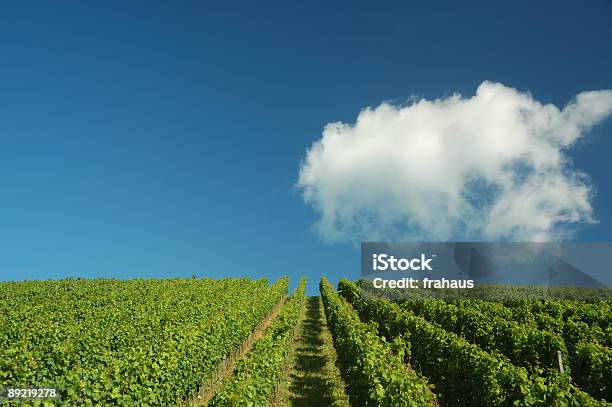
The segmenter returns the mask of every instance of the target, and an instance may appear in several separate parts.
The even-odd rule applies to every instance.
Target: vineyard
[[[336,290],[324,277],[320,282],[320,297],[306,297],[306,279],[302,279],[288,296],[289,280],[285,277],[273,282],[247,279],[91,280],[28,281],[0,283],[0,388],[57,388],[60,398],[43,401],[29,399],[19,405],[209,406],[213,407],[310,405],[325,406],[603,406],[612,403],[612,303],[600,292],[588,300],[576,289],[559,290],[560,299],[530,297],[521,289],[496,289],[493,299],[406,295],[400,289],[373,295],[366,282],[340,281]],[[16,401],[5,401],[3,405],[16,405]]]
[[[3,386],[47,386],[61,389],[61,405],[176,405],[189,398],[199,386],[233,350],[241,346],[257,326],[287,294],[288,278],[282,278],[270,286],[266,280],[252,281],[248,279],[138,280],[127,281],[105,280],[75,280],[4,283],[0,286],[0,381]]]
[[[368,395],[349,390],[357,405],[427,405],[416,397],[408,384],[396,401],[386,404],[392,395],[383,393],[392,388],[394,397],[398,393],[393,387],[380,387],[382,378],[396,378],[402,375],[401,368],[410,369],[411,385],[421,389],[426,382],[437,398],[426,403],[457,406],[500,406],[523,405],[552,406],[587,406],[606,405],[611,401],[612,355],[609,345],[611,309],[609,300],[590,303],[575,301],[527,301],[489,302],[481,300],[459,300],[455,303],[437,299],[398,299],[392,301],[369,295],[357,285],[346,280],[340,282],[337,294],[324,278],[321,282],[321,293],[330,305],[328,313],[333,319],[340,308],[343,321],[350,321],[363,332],[376,333],[380,341],[396,351],[390,353],[404,359],[404,367],[388,363],[380,374],[347,381],[347,385],[356,389],[373,388]],[[338,344],[351,343],[354,350],[363,339],[364,334],[348,334],[339,329],[334,332]],[[379,359],[370,346],[361,351],[354,351],[353,358]]]

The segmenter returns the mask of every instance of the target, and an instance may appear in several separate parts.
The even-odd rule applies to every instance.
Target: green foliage
[[[487,352],[499,352],[508,357],[513,364],[530,368],[541,367],[558,371],[557,351],[561,351],[564,361],[568,360],[568,353],[562,337],[554,332],[543,331],[532,326],[526,325],[495,315],[486,315],[479,310],[479,303],[472,303],[470,307],[462,307],[440,300],[409,300],[401,303],[401,308],[409,310],[448,331],[453,332],[470,342],[478,345]],[[565,367],[569,372],[569,363]]]
[[[568,356],[564,358],[565,363],[572,366],[572,378],[579,387],[596,397],[612,400],[612,388],[610,384],[612,376],[612,363],[610,358],[612,339],[612,329],[609,324],[612,312],[609,302],[603,301],[588,303],[581,301],[534,301],[519,300],[500,303],[488,301],[462,301],[453,303],[464,309],[472,309],[477,308],[491,319],[503,318],[507,320],[513,320],[521,326],[524,331],[531,331],[535,329],[539,332],[561,336],[567,348]]]
[[[391,407],[436,405],[436,396],[432,393],[426,380],[421,377],[403,362],[409,358],[409,350],[404,342],[399,338],[391,344],[378,337],[373,327],[360,322],[359,317],[348,303],[337,295],[327,280],[322,278],[320,284],[320,288],[328,323],[332,333],[342,373],[348,388],[348,393],[354,406],[384,406]]]
[[[596,397],[608,400],[612,400],[612,364],[612,350],[596,343],[582,342],[577,345],[576,352],[576,358],[575,375],[578,382],[584,390]]]
[[[401,304],[429,321],[461,336],[490,352],[500,351],[516,365],[528,367],[539,366],[555,370],[557,361],[555,347],[562,352],[566,373],[571,366],[572,379],[580,388],[597,397],[604,397],[610,401],[610,370],[609,355],[612,344],[612,303],[609,298],[610,289],[593,290],[567,287],[544,289],[524,287],[492,286],[487,288],[488,299],[484,300],[474,294],[455,295],[426,293],[415,293],[411,290],[376,290],[377,294]],[[358,283],[369,293],[373,293],[370,282],[363,280]],[[549,292],[555,296],[542,295]]]
[[[227,381],[209,404],[212,407],[240,407],[265,406],[281,376],[283,364],[291,346],[291,340],[303,306],[306,283],[306,279],[302,279],[298,287],[291,298],[286,302],[276,318],[266,331],[263,337],[255,343],[250,352],[236,366],[233,377]]]
[[[410,344],[412,364],[420,369],[436,386],[437,392],[446,405],[467,406],[587,406],[606,405],[606,402],[598,402],[571,384],[567,375],[549,375],[548,379],[535,374],[529,374],[526,369],[513,365],[507,358],[500,354],[486,352],[478,346],[419,317],[391,302],[371,297],[366,297],[356,285],[346,280],[341,280],[338,290],[355,308],[364,320],[376,323],[380,334],[388,338],[403,337]]]
[[[254,281],[244,278],[215,280],[207,279],[138,280],[80,280],[38,281],[0,284],[0,386],[54,386],[61,390],[62,405],[105,405],[146,406],[175,405],[180,398],[190,396],[230,351],[240,345],[287,291],[288,279],[283,277],[270,287],[266,280]]]

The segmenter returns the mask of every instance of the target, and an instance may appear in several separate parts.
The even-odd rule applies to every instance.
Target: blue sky
[[[284,274],[310,277],[312,293],[320,275],[358,277],[360,253],[349,242],[325,243],[312,228],[319,214],[304,202],[296,186],[300,162],[330,121],[354,122],[361,109],[388,101],[402,103],[415,94],[432,100],[458,92],[469,97],[485,79],[533,94],[538,101],[562,107],[583,90],[612,89],[612,1],[576,2],[398,2],[220,2],[155,3],[151,2],[6,2],[0,5],[0,274],[4,280],[68,277],[145,277],[250,275],[274,278]],[[597,193],[591,204],[599,223],[579,228],[576,240],[612,241],[612,186],[611,182],[612,119],[597,125],[568,152],[576,168],[588,174]]]

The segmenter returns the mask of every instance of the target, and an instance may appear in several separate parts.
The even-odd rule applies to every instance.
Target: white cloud
[[[543,241],[567,238],[577,224],[594,222],[591,200],[593,194],[586,175],[574,169],[565,151],[588,130],[612,112],[612,90],[583,92],[561,110],[551,104],[541,104],[530,95],[497,83],[483,82],[471,98],[454,95],[444,99],[417,101],[407,106],[397,106],[387,103],[362,110],[354,124],[330,123],[325,126],[321,138],[312,145],[301,165],[298,183],[305,201],[313,206],[320,216],[316,228],[324,240],[335,241],[420,240],[440,241],[451,240],[496,240]]]

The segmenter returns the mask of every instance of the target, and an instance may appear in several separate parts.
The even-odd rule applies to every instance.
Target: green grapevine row
[[[571,319],[583,321],[590,326],[597,325],[604,329],[612,325],[612,303],[608,301],[587,302],[574,300],[568,301],[549,300],[541,301],[514,300],[512,301],[506,301],[502,302],[504,306],[511,308],[520,308],[529,310],[532,313],[544,313],[556,318],[564,320],[571,318]]]
[[[303,306],[306,280],[302,279],[298,287],[291,298],[286,302],[274,321],[268,328],[261,339],[256,342],[251,350],[237,365],[232,376],[216,394],[208,405],[214,407],[265,406],[273,391],[282,373],[282,366],[291,346],[291,340]]]
[[[589,290],[595,293],[602,292],[601,298],[594,294],[594,299],[588,301],[547,299],[546,293],[551,292],[558,296],[575,291],[581,292],[580,288],[517,287],[509,286],[492,286],[484,288],[469,290],[468,292],[481,290],[486,300],[475,295],[461,294],[455,291],[441,290],[432,293],[426,290],[410,291],[387,289],[376,290],[377,295],[397,302],[432,299],[439,299],[462,308],[477,309],[488,316],[497,317],[515,321],[521,324],[536,327],[541,330],[554,332],[562,336],[570,353],[578,343],[585,340],[597,342],[608,347],[612,347],[612,302],[604,299],[609,298],[612,290]],[[368,291],[372,289],[371,283],[362,279],[359,284]],[[540,296],[532,294],[541,290]]]
[[[508,320],[512,320],[525,326],[535,327],[541,330],[553,332],[562,335],[567,348],[570,352],[582,341],[595,342],[608,347],[612,346],[612,326],[607,326],[603,329],[597,324],[589,324],[573,316],[565,317],[561,314],[553,314],[545,312],[538,306],[532,306],[524,302],[521,305],[515,304],[511,307],[507,307],[500,303],[490,301],[476,300],[459,300],[452,303],[460,308],[471,309],[476,308],[485,315],[492,317],[500,317]],[[584,305],[577,302],[573,302],[573,307],[580,307]],[[587,304],[588,307],[593,304]]]
[[[320,290],[328,323],[332,333],[342,373],[348,388],[348,394],[354,406],[382,406],[391,407],[436,405],[436,397],[431,391],[427,382],[408,366],[404,364],[404,358],[409,356],[404,344],[399,340],[391,344],[378,337],[373,328],[361,322],[358,316],[349,304],[335,293],[334,289],[326,279],[322,278],[320,284]]]
[[[513,365],[502,355],[488,353],[476,345],[421,318],[391,302],[363,296],[361,291],[355,284],[343,279],[340,291],[356,309],[364,320],[373,321],[378,324],[379,333],[389,338],[402,336],[410,343],[412,362],[418,368],[436,385],[437,393],[446,405],[467,406],[510,406],[514,405],[539,406],[563,405],[588,406],[607,405],[597,401],[568,382],[568,376],[551,376],[546,379],[536,375],[530,375],[524,368]]]
[[[497,350],[510,358],[513,363],[524,366],[534,366],[539,360],[539,365],[554,369],[557,365],[555,346],[562,352],[565,370],[572,365],[572,378],[579,387],[596,397],[611,400],[612,386],[608,385],[610,378],[612,351],[612,327],[606,325],[610,318],[610,302],[602,300],[590,302],[574,300],[504,299],[500,302],[478,299],[450,298],[448,303],[433,297],[425,297],[398,290],[380,290],[380,294],[408,307],[431,322],[439,324],[445,329],[456,333],[490,352]],[[362,287],[371,288],[367,281],[361,281]],[[560,344],[559,337],[563,340],[564,345]],[[498,295],[502,295],[500,286]]]
[[[561,351],[564,360],[567,361],[567,350],[564,342],[560,335],[528,326],[497,316],[488,316],[480,312],[476,304],[469,308],[461,308],[441,300],[410,300],[402,302],[401,307],[407,309],[433,323],[437,324],[447,331],[453,332],[489,352],[498,351],[509,358],[511,362],[519,366],[532,367],[538,366],[549,369],[558,369],[558,360],[557,351]],[[567,363],[564,368],[568,369]]]
[[[612,387],[609,383],[612,376],[612,351],[609,346],[612,341],[612,327],[606,327],[605,333],[598,324],[590,325],[579,319],[573,319],[577,315],[588,313],[566,311],[572,303],[574,307],[588,306],[592,311],[595,304],[584,304],[572,301],[560,306],[552,303],[548,303],[549,312],[544,311],[540,306],[532,306],[526,303],[509,308],[502,305],[486,301],[468,301],[462,300],[458,305],[463,309],[470,310],[477,308],[492,319],[501,319],[514,320],[526,331],[532,330],[535,326],[540,332],[561,335],[568,351],[568,358],[572,368],[572,377],[581,388],[596,397],[612,401]],[[566,309],[562,312],[556,313],[551,309]],[[607,305],[601,304],[598,308],[603,308]]]
[[[584,390],[597,397],[612,401],[612,351],[608,348],[596,343],[586,342],[580,342],[575,349],[574,364],[574,374],[576,381]]]
[[[571,350],[581,341],[595,341],[608,347],[612,346],[612,327],[610,321],[612,310],[608,301],[601,301],[597,303],[586,303],[578,301],[506,301],[505,304],[486,301],[477,301],[479,308],[490,315],[494,314],[526,324],[532,324],[543,330],[549,330],[563,335],[567,346]],[[455,304],[464,307],[472,307],[475,301],[460,301]]]

